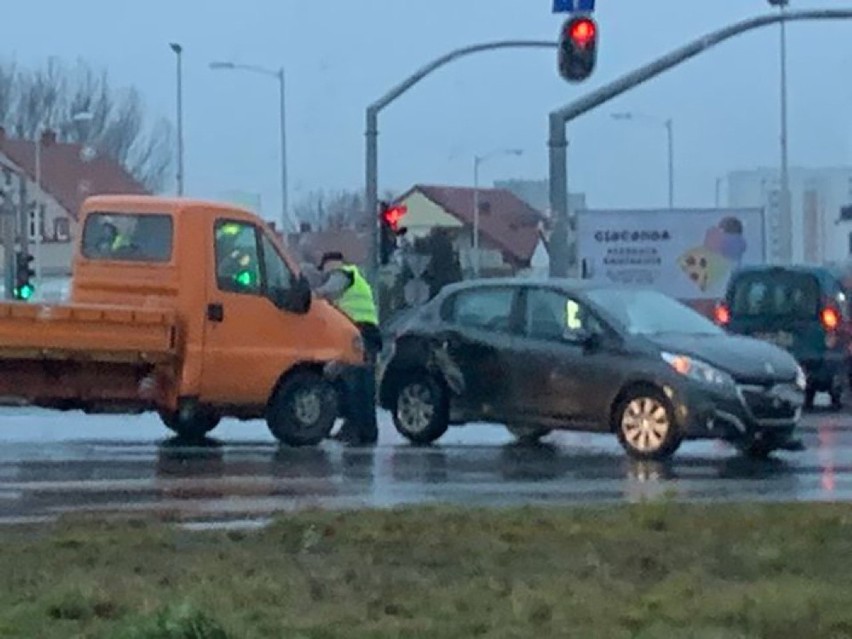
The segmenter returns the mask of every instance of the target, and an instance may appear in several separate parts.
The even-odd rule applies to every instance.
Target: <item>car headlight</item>
[[[805,391],[807,386],[807,376],[804,370],[801,366],[797,366],[796,378],[795,383],[798,389]]]
[[[734,379],[727,373],[718,369],[710,364],[686,355],[663,352],[661,355],[663,360],[667,362],[672,368],[680,374],[691,379],[707,384],[719,386],[734,386]]]

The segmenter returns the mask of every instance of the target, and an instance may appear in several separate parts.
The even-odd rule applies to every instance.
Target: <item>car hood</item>
[[[786,351],[769,343],[747,337],[727,335],[707,335],[667,334],[645,337],[661,349],[670,353],[688,355],[704,361],[732,375],[737,381],[745,383],[765,383],[777,381],[791,381],[795,379],[798,365],[795,359]]]

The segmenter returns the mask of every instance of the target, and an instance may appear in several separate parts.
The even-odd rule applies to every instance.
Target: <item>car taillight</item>
[[[730,323],[730,312],[726,304],[720,304],[716,306],[714,313],[715,320],[717,324],[724,326]]]
[[[820,319],[823,326],[826,331],[834,331],[839,327],[840,319],[838,312],[833,307],[826,307],[821,311]]]

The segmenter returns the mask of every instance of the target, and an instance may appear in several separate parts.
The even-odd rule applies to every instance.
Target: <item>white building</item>
[[[852,167],[837,167],[833,168],[790,168],[790,181],[793,246],[793,262],[818,263],[845,260],[852,256],[852,220],[840,222],[841,208],[852,204]],[[779,261],[780,239],[777,231],[780,211],[780,175],[778,169],[763,168],[749,171],[735,171],[728,174],[727,205],[731,207],[764,207],[766,211],[767,258],[772,262]]]

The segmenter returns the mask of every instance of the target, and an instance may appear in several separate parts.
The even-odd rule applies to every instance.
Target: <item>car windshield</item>
[[[698,313],[670,297],[658,292],[649,290],[639,290],[633,291],[609,289],[597,289],[586,294],[591,301],[618,321],[624,330],[633,335],[686,334],[691,335],[720,335],[724,332],[710,321]]]

